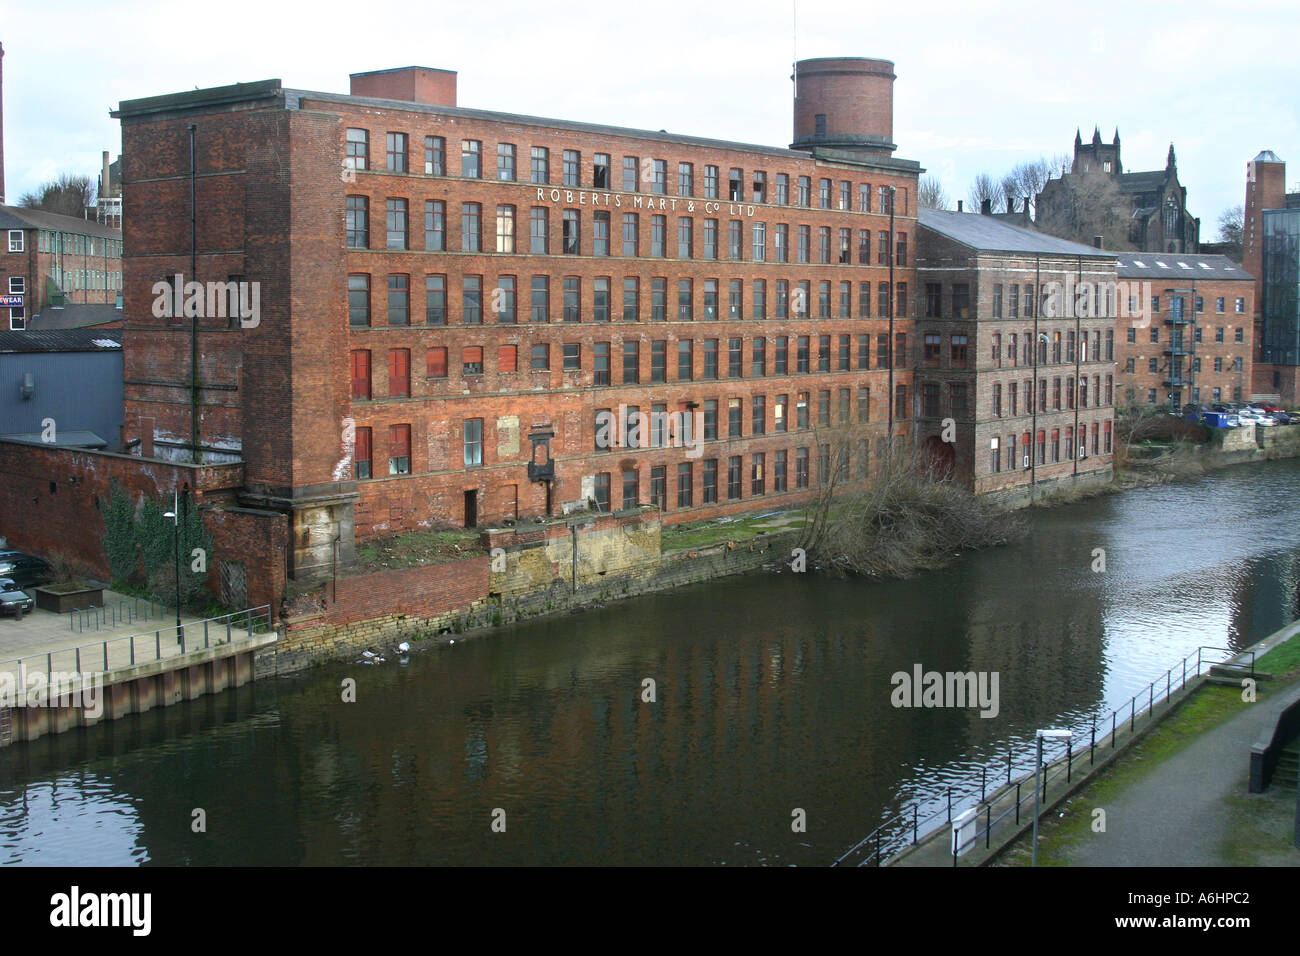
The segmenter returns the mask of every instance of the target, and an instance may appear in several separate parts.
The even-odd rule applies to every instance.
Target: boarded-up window
[[[463,374],[483,374],[483,347],[464,347],[462,351]]]
[[[434,347],[427,350],[427,376],[431,378],[442,378],[447,377],[447,347]]]
[[[389,376],[388,393],[390,397],[410,397],[410,349],[390,349],[389,354]]]
[[[498,350],[498,372],[513,372],[517,371],[517,347],[513,345],[501,345]]]
[[[371,399],[371,354],[369,350],[352,350],[351,355],[351,361],[352,399]]]
[[[372,457],[372,429],[368,427],[357,427],[355,433],[354,472],[356,479],[367,479],[372,477],[371,461]]]

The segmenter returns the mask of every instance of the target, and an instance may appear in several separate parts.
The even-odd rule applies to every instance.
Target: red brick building
[[[892,156],[892,63],[837,58],[799,62],[793,145],[788,149],[459,108],[454,73],[417,67],[354,75],[349,96],[287,89],[277,80],[123,102],[113,115],[122,119],[126,218],[125,433],[142,454],[245,462],[244,503],[289,514],[294,573],[326,567],[336,545],[345,563],[356,540],[421,528],[501,523],[591,501],[603,511],[652,502],[670,522],[782,505],[807,497],[829,466],[834,432],[859,429],[855,478],[868,468],[870,441],[911,430],[917,163]],[[250,284],[257,315],[213,312],[236,283]],[[193,309],[171,309],[174,276],[201,284]]]
[[[1112,473],[1115,301],[1115,255],[1026,228],[992,215],[921,209],[917,258],[918,300],[914,331],[919,350],[915,376],[918,434],[934,460],[950,465],[956,477],[978,494],[993,493],[1011,503],[1025,503],[1042,491],[1108,481]]]
[[[122,230],[91,221],[15,206],[0,206],[0,288],[4,304],[0,309],[0,321],[6,330],[49,329],[114,322],[120,317],[114,306],[122,286]]]
[[[1118,274],[1129,295],[1135,297],[1133,315],[1119,319],[1116,362],[1120,392],[1116,404],[1137,407],[1156,406],[1178,410],[1184,405],[1250,400],[1254,343],[1254,277],[1225,256],[1148,253],[1119,253]]]

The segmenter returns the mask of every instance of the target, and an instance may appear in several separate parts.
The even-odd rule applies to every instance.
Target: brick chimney
[[[992,216],[991,199],[983,199],[981,202],[980,213],[983,215]]]
[[[350,74],[350,93],[354,96],[371,97],[440,106],[456,107],[457,103],[457,72],[415,66],[409,67]]]

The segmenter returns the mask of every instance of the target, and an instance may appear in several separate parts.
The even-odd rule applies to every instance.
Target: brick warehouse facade
[[[923,209],[920,214],[917,262],[919,289],[915,334],[920,351],[916,373],[918,434],[934,459],[953,468],[956,477],[973,490],[1021,504],[1043,490],[1108,481],[1112,473],[1116,255],[1019,227],[991,215]],[[1082,308],[1077,290],[1090,292]]]
[[[1145,298],[1136,316],[1119,320],[1117,354],[1118,406],[1180,408],[1185,404],[1210,404],[1251,399],[1254,338],[1254,278],[1225,256],[1146,253],[1119,253],[1118,274],[1132,292]]]
[[[876,440],[912,430],[917,163],[892,158],[892,63],[839,58],[799,62],[794,149],[780,149],[459,108],[453,73],[416,68],[355,75],[349,96],[284,89],[276,80],[123,102],[124,196],[135,213],[126,221],[125,439],[138,453],[244,462],[243,504],[290,514],[293,573],[313,572],[350,558],[354,541],[432,526],[498,523],[592,500],[603,510],[654,502],[667,523],[796,502],[812,493],[835,430],[850,424]],[[251,326],[230,315],[157,315],[155,285],[176,275],[206,283],[259,282],[260,318]],[[623,427],[632,408],[655,418],[641,432]],[[688,428],[664,416],[687,412]],[[619,427],[602,432],[607,410]],[[198,214],[191,242],[190,197]]]

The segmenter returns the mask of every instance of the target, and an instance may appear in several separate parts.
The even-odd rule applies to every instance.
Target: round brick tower
[[[892,152],[895,147],[892,135],[894,67],[893,61],[853,57],[803,59],[795,64],[796,95],[794,110],[794,149],[807,149],[815,146],[839,149],[885,151]]]

